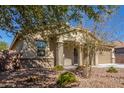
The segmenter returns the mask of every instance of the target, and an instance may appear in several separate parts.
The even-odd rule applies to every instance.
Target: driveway
[[[111,67],[112,66],[118,68],[124,68],[124,64],[99,64],[95,66],[92,67],[102,68]]]

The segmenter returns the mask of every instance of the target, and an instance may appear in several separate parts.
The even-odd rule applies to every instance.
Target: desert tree
[[[33,6],[0,6],[0,29],[14,34],[18,32],[23,39],[28,39],[28,41],[32,41],[26,37],[30,37],[37,33],[39,33],[43,38],[47,40],[51,38],[57,40],[60,34],[67,32],[69,32],[69,30],[71,23],[72,22],[76,23],[76,26],[82,25],[84,16],[86,16],[91,20],[92,20],[97,23],[105,22],[104,21],[106,17],[107,16],[111,16],[113,12],[117,9],[117,6],[93,6],[87,5],[73,6],[50,6],[52,5],[46,6],[37,6],[31,5]],[[85,47],[89,52],[86,53],[93,55],[92,52],[93,54],[95,50],[98,45],[98,41],[97,43],[96,40],[92,40],[88,35],[89,32],[86,29],[85,33],[87,34],[84,35],[86,43],[85,42]],[[91,61],[89,61],[87,66],[91,65],[92,64]]]

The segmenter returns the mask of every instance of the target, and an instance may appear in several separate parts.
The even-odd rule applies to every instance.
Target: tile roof
[[[124,42],[119,41],[115,41],[117,42],[114,42],[115,48],[124,48]]]

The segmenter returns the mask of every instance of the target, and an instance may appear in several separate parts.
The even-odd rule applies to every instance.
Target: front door
[[[75,47],[74,49],[74,65],[77,64],[78,64],[78,51]]]

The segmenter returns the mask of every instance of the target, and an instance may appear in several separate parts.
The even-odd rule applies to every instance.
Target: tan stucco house
[[[84,52],[85,52],[85,50],[84,46],[86,42],[85,38],[86,36],[86,35],[93,40],[96,40],[97,43],[98,39],[92,34],[88,31],[84,29],[80,28],[70,28],[69,31],[62,33],[57,35],[57,39],[53,38],[50,38],[46,40],[43,39],[39,33],[36,34],[32,36],[27,36],[31,42],[26,41],[24,38],[23,40],[19,34],[18,33],[15,37],[10,47],[10,50],[15,50],[20,52],[21,50],[22,54],[22,57],[25,58],[45,58],[49,58],[53,59],[52,64],[52,66],[59,65],[65,66],[80,65],[78,66],[85,65],[87,61],[88,63],[89,58],[87,54],[87,57]],[[99,49],[96,50],[96,52],[94,52],[94,55],[92,59],[92,65],[103,64],[113,63],[114,62],[113,47],[114,46],[108,45],[102,44]]]

